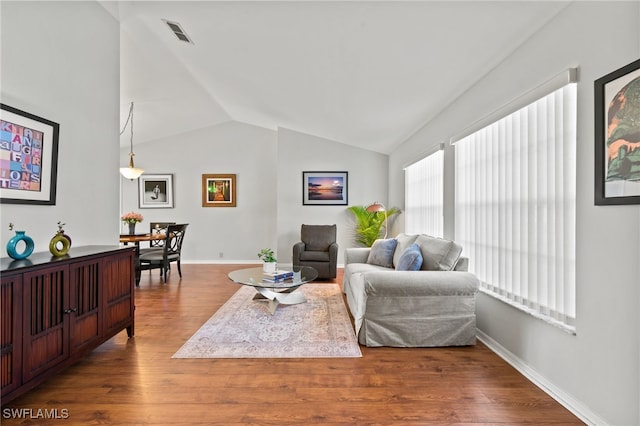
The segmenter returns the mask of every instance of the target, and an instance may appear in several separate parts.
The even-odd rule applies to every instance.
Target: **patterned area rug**
[[[343,300],[339,284],[305,284],[297,290],[305,294],[308,302],[294,305],[280,305],[272,316],[269,312],[268,302],[264,300],[252,300],[257,293],[252,287],[242,286],[171,358],[315,358],[338,357],[362,357],[360,349]]]

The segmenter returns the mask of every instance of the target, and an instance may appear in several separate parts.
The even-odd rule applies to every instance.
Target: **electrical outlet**
[[[223,256],[223,252],[219,252],[219,258],[223,258],[224,254]]]

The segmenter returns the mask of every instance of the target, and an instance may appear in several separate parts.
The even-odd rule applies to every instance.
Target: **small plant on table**
[[[258,258],[263,261],[263,271],[266,273],[271,273],[275,272],[276,268],[276,264],[277,260],[276,260],[274,252],[269,248],[263,248],[258,254]]]

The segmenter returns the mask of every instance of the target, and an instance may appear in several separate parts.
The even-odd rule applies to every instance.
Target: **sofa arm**
[[[479,281],[475,275],[468,272],[446,271],[373,271],[363,273],[365,292],[370,297],[388,296],[393,297],[441,296],[475,295],[479,287]]]
[[[366,263],[371,249],[368,247],[361,247],[357,248],[347,248],[345,251],[345,264],[356,263]]]
[[[329,260],[330,264],[329,267],[330,271],[336,271],[337,267],[337,260],[339,248],[339,245],[336,243],[332,243],[329,247]]]
[[[301,254],[305,249],[305,245],[306,246],[304,242],[298,242],[293,245],[293,251],[292,255],[293,265],[298,267],[299,263]]]
[[[457,271],[467,272],[469,267],[469,261],[468,257],[460,257],[458,261],[454,267],[454,270]]]

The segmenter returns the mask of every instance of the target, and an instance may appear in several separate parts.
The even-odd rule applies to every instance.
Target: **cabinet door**
[[[21,383],[22,351],[22,274],[1,276],[0,296],[0,376],[2,396],[18,387]]]
[[[131,338],[133,334],[135,266],[134,251],[132,250],[126,252],[104,258],[104,278],[102,291],[104,295],[104,303],[103,307],[105,328],[104,333],[107,337],[121,330],[124,326],[128,327],[128,333]]]
[[[71,351],[81,350],[84,346],[91,346],[101,338],[102,328],[100,311],[101,265],[100,258],[74,263],[69,266],[69,274],[70,290],[69,297],[70,323]]]
[[[23,382],[27,381],[66,359],[69,353],[69,316],[65,310],[68,306],[67,298],[69,293],[68,266],[56,266],[35,271],[23,273],[23,290],[24,294],[23,313]]]

